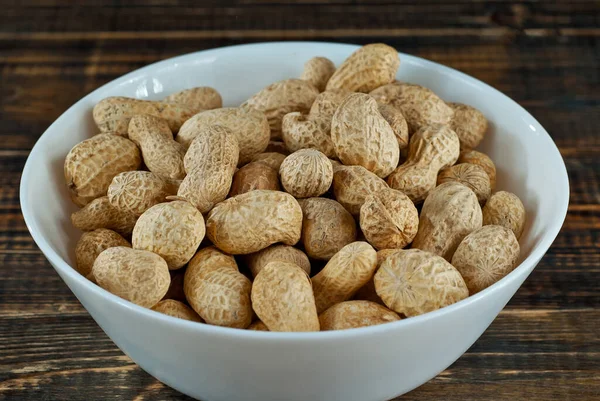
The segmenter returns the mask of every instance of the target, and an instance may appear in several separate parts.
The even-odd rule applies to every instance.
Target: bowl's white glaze
[[[80,234],[71,227],[69,217],[75,206],[69,201],[63,176],[63,160],[72,145],[97,133],[91,115],[93,105],[106,96],[122,95],[148,99],[160,99],[171,93],[188,87],[206,85],[217,88],[228,106],[237,105],[263,87],[277,80],[299,76],[304,62],[315,55],[327,56],[339,65],[357,46],[325,43],[287,42],[237,46],[200,52],[166,60],[135,71],[107,84],[77,102],[49,127],[32,150],[23,172],[20,191],[22,212],[32,237],[61,277],[109,337],[142,368],[163,382],[188,395],[205,400],[379,400],[388,399],[413,389],[441,372],[465,352],[485,330],[531,272],[559,232],[567,212],[569,191],[565,165],[555,145],[543,127],[519,105],[490,86],[457,71],[422,59],[402,54],[398,78],[429,87],[446,100],[476,105],[490,121],[490,129],[481,149],[490,155],[498,167],[498,189],[516,192],[524,203],[529,216],[521,242],[522,253],[519,267],[495,285],[461,302],[428,314],[389,324],[345,331],[310,333],[275,333],[247,331],[204,325],[173,318],[135,305],[106,292],[81,276],[72,267],[74,246]]]

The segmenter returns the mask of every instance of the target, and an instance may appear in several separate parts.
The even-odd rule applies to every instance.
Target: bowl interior
[[[68,151],[77,143],[97,133],[91,114],[92,106],[104,97],[119,95],[148,99],[160,99],[173,92],[193,86],[212,86],[222,93],[225,106],[236,106],[265,86],[275,81],[299,76],[304,62],[314,56],[326,56],[339,65],[357,46],[321,43],[292,43],[288,42],[238,46],[200,52],[163,61],[135,71],[100,88],[79,101],[60,117],[42,136],[32,151],[22,176],[21,193],[22,208],[28,227],[41,249],[62,274],[78,274],[65,264],[74,265],[74,245],[81,234],[70,225],[70,214],[77,209],[69,200],[63,174],[63,162]],[[477,106],[489,120],[490,129],[480,149],[491,156],[498,169],[497,189],[514,192],[522,199],[528,215],[525,230],[521,239],[521,259],[530,258],[537,261],[550,245],[562,225],[568,204],[568,182],[564,163],[555,145],[540,124],[523,109],[500,92],[458,71],[418,58],[401,54],[401,64],[397,78],[429,87],[445,100],[461,102]]]

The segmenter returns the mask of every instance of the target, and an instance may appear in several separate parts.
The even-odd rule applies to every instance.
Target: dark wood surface
[[[597,1],[415,1],[399,3],[388,1],[305,0],[295,1],[244,0],[216,2],[118,1],[17,0],[0,2],[0,353],[0,400],[188,400],[142,371],[107,338],[59,278],[30,238],[19,209],[18,189],[21,170],[32,146],[45,129],[74,102],[101,84],[154,61],[193,51],[240,43],[281,40],[311,40],[362,43],[383,41],[402,51],[452,66],[496,87],[523,105],[549,130],[566,161],[571,184],[571,202],[566,223],[549,252],[490,328],[462,358],[433,380],[401,398],[405,400],[600,400],[600,71],[600,5]]]

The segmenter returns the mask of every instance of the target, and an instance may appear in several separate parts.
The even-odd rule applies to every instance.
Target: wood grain
[[[158,60],[193,51],[242,43],[282,40],[317,40],[364,44],[381,40],[404,52],[449,65],[494,86],[527,108],[550,132],[566,162],[571,186],[571,202],[565,225],[549,252],[489,329],[460,360],[433,380],[401,398],[405,400],[600,400],[600,178],[600,27],[600,9],[597,1],[413,1],[405,2],[354,0],[254,0],[193,2],[152,0],[112,1],[25,0],[0,2],[0,266],[0,400],[186,400],[190,399],[152,379],[117,349],[76,300],[33,243],[21,216],[18,195],[20,174],[31,147],[47,127],[74,102],[97,87],[121,75]]]

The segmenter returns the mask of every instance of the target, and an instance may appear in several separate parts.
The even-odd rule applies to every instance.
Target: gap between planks
[[[520,32],[507,27],[495,27],[493,28],[433,28],[429,29],[419,28],[337,29],[252,30],[222,30],[188,31],[184,30],[162,31],[127,31],[69,32],[0,32],[0,40],[12,41],[27,40],[52,41],[83,40],[120,40],[143,39],[204,39],[237,38],[251,39],[256,38],[284,39],[303,38],[348,37],[427,37],[450,36],[493,37],[502,37]],[[600,36],[600,28],[565,28],[549,29],[542,28],[538,29],[526,29],[522,31],[526,36],[539,37],[565,36],[570,37],[595,37]]]

